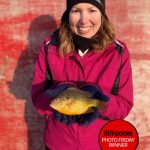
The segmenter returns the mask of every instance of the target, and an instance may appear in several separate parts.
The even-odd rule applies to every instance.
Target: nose
[[[87,23],[89,19],[88,14],[85,12],[81,12],[80,15],[80,22],[82,25]]]

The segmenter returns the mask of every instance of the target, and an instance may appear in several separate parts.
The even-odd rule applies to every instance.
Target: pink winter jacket
[[[108,121],[99,119],[89,125],[80,126],[76,123],[70,126],[67,125],[53,119],[53,112],[49,105],[52,100],[44,95],[45,91],[44,92],[46,77],[46,72],[47,60],[51,72],[52,80],[57,83],[74,81],[81,82],[88,82],[98,84],[101,88],[105,94],[109,96],[110,100],[108,103],[108,107],[106,112],[100,111],[103,115],[107,117],[111,120],[119,119],[123,119],[127,116],[131,109],[133,105],[133,95],[132,76],[130,60],[129,54],[128,50],[126,46],[123,42],[119,41],[112,43],[105,48],[105,50],[99,52],[95,52],[94,50],[88,52],[82,57],[79,56],[76,51],[71,52],[70,54],[62,58],[58,52],[58,48],[52,45],[48,47],[47,55],[45,49],[45,48],[46,39],[43,44],[40,50],[35,66],[35,70],[33,79],[32,84],[32,97],[33,103],[38,112],[42,115],[47,115],[46,124],[44,132],[44,144],[52,150],[101,150],[98,141],[98,137],[100,130]],[[121,69],[120,76],[118,95],[111,94],[111,90],[115,81],[119,68]],[[124,48],[123,49],[122,58],[116,48],[116,44]]]

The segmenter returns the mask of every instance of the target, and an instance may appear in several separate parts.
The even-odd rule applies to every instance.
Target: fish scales
[[[69,88],[60,94],[54,99],[52,101],[50,105],[51,107],[61,113],[68,115],[79,115],[89,113],[92,111],[92,107],[97,107],[104,110],[105,109],[105,105],[102,101],[95,99],[92,98],[92,94],[88,92],[75,88]]]

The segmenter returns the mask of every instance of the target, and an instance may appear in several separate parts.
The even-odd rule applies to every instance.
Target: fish
[[[94,110],[91,108],[95,107],[99,107],[97,108],[104,110],[106,109],[106,102],[104,102],[100,100],[92,98],[92,94],[89,92],[85,91],[72,87],[70,87],[61,93],[55,98],[51,101],[50,106],[50,107],[59,112],[66,115],[77,115],[86,114],[91,112]]]

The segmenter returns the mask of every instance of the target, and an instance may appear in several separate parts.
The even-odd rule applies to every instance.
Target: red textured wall
[[[43,123],[43,119],[36,112],[31,101],[30,88],[33,71],[33,65],[40,45],[44,37],[51,34],[57,27],[62,13],[65,7],[64,0],[58,0],[54,1],[50,0],[45,1],[41,0],[1,0],[0,3],[0,67],[0,150],[45,150],[42,143]],[[107,6],[107,12],[110,19],[114,24],[116,29],[117,37],[127,43],[130,50],[132,60],[133,76],[134,83],[135,103],[134,107],[126,120],[130,121],[138,130],[140,138],[140,143],[138,149],[143,150],[148,150],[150,147],[150,106],[149,99],[150,95],[149,92],[150,84],[149,80],[150,74],[150,51],[148,42],[150,38],[150,12],[149,14],[150,6],[150,0],[106,0]]]

